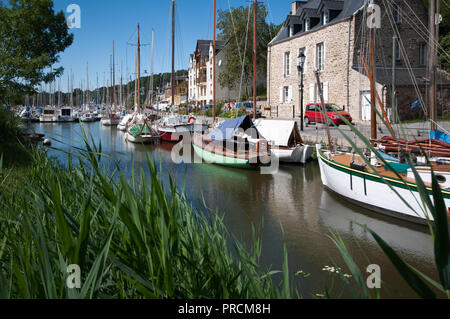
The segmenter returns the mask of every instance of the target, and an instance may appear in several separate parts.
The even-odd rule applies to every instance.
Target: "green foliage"
[[[78,167],[72,167],[72,160],[68,160],[68,169],[61,168],[43,154],[35,152],[26,185],[17,190],[13,196],[0,193],[0,297],[9,298],[232,298],[238,299],[293,298],[293,292],[288,283],[277,289],[271,277],[278,272],[263,272],[258,265],[261,251],[260,241],[256,239],[251,253],[240,242],[230,237],[222,221],[218,216],[208,217],[193,208],[172,179],[168,189],[160,182],[156,165],[147,158],[148,177],[142,170],[132,173],[131,180],[127,180],[118,167],[114,174],[108,174],[100,165],[101,147],[89,146],[95,142],[86,140],[86,150],[79,154],[81,162]],[[82,289],[67,289],[67,266],[76,263],[81,266]]]
[[[253,56],[252,52],[253,44],[253,29],[252,25],[253,21],[252,15],[254,10],[250,8],[250,16],[248,7],[241,6],[236,8],[232,8],[232,12],[219,10],[218,15],[218,20],[219,38],[228,42],[224,49],[226,63],[224,72],[221,73],[218,80],[222,86],[232,88],[238,88],[240,83],[243,59],[245,54],[243,80],[243,84],[246,91],[250,87],[253,77]],[[267,44],[275,37],[278,27],[272,24],[267,24],[266,19],[268,14],[265,6],[261,4],[258,9],[257,16],[257,76],[265,76],[267,67]],[[250,22],[248,26],[248,35],[246,38],[248,19],[250,17]]]
[[[4,164],[10,166],[14,164],[21,164],[28,159],[28,153],[26,152],[24,135],[25,131],[22,127],[22,123],[20,118],[16,117],[13,112],[5,109],[4,107],[0,106],[0,155],[4,156]]]
[[[32,92],[35,86],[43,81],[48,82],[62,74],[63,68],[58,68],[52,71],[47,71],[51,66],[58,62],[60,53],[73,43],[73,35],[69,35],[64,12],[54,13],[52,0],[10,0],[8,7],[0,2],[0,54],[0,96],[4,97],[12,93],[23,92]]]
[[[447,52],[447,55],[443,54],[442,53],[439,57],[439,61],[442,67],[448,71],[450,71],[450,57],[449,59],[450,53],[450,34],[447,34],[447,35],[440,38],[440,44],[445,52]]]

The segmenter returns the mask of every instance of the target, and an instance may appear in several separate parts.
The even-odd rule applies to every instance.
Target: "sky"
[[[66,11],[70,4],[78,4],[81,10],[81,29],[69,29],[74,36],[74,43],[61,54],[58,66],[64,67],[65,72],[61,79],[62,91],[67,91],[68,81],[68,75],[72,69],[74,77],[74,88],[80,87],[82,81],[86,82],[86,68],[89,63],[89,88],[94,89],[97,84],[97,75],[99,86],[105,85],[110,78],[110,60],[114,40],[116,75],[116,84],[119,84],[121,73],[125,81],[126,77],[130,78],[135,71],[135,47],[128,44],[137,42],[137,24],[140,24],[141,43],[145,45],[141,49],[141,76],[149,75],[151,67],[151,54],[152,28],[155,32],[154,59],[154,73],[171,72],[171,25],[170,14],[171,0],[54,0],[55,11],[63,10],[68,18],[71,13]],[[176,0],[176,44],[175,65],[176,69],[188,69],[189,55],[194,52],[197,39],[213,39],[213,0]],[[259,0],[265,4],[269,11],[268,22],[278,24],[282,23],[290,11],[291,1],[279,0]],[[247,0],[217,0],[217,9],[228,10],[229,6],[234,7],[250,5]]]

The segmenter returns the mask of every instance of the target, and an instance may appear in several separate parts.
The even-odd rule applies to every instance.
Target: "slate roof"
[[[198,40],[197,42],[197,46],[202,56],[209,56],[209,52],[210,46],[213,42],[212,40]],[[217,53],[223,49],[227,43],[228,42],[224,41],[216,40],[216,53]]]
[[[318,9],[323,6],[331,10],[341,10],[340,14],[329,22],[333,23],[346,20],[350,18],[360,9],[364,6],[367,0],[311,0],[301,6],[300,6],[294,16],[290,15],[286,20],[282,28],[276,37],[271,41],[270,45],[273,45],[289,38],[289,24],[296,21],[295,16],[300,17],[303,15],[306,17],[320,17],[320,13]],[[306,33],[326,26],[319,24],[308,31]]]

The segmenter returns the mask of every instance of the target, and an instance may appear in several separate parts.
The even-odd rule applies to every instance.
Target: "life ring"
[[[196,121],[196,118],[194,117],[189,117],[188,122],[188,124],[191,124],[192,121],[194,125]]]

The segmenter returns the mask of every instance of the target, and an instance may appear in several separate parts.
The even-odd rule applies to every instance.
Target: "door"
[[[361,117],[362,121],[370,121],[371,119],[371,106],[370,99],[371,97],[370,92],[362,92],[361,95]]]

